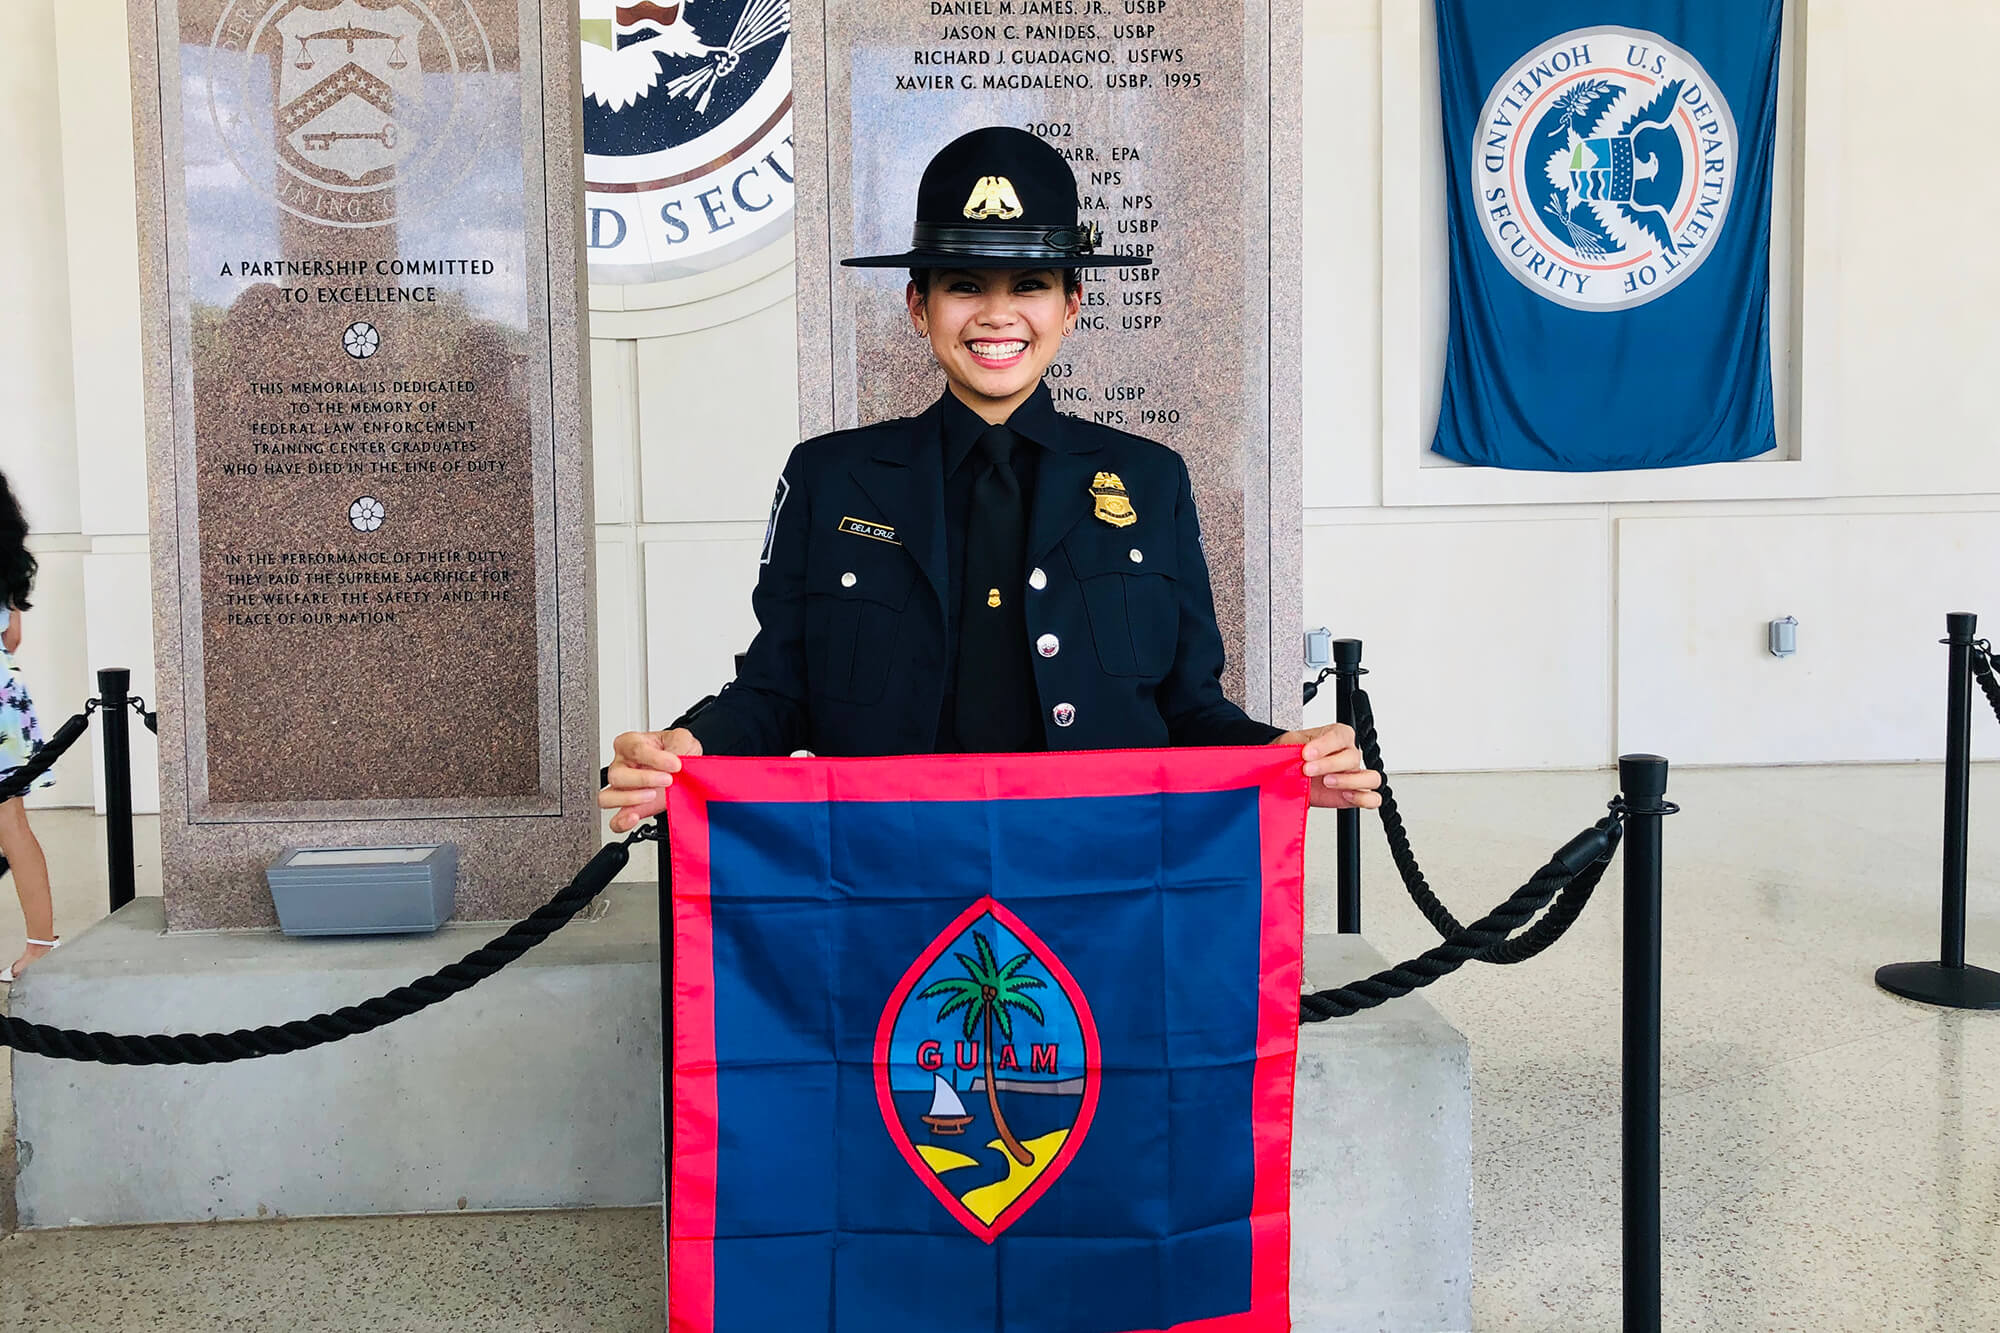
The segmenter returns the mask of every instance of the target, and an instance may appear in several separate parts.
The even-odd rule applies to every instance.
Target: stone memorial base
[[[1295,1101],[1292,1176],[1293,1259],[1291,1282],[1293,1333],[1361,1333],[1471,1329],[1471,1198],[1469,1049],[1466,1040],[1419,993],[1358,1014],[1302,1028]],[[1314,988],[1343,985],[1388,965],[1360,936],[1308,935],[1304,975]]]
[[[660,1004],[656,889],[613,885],[585,915],[476,988],[378,1030],[305,1052],[216,1066],[114,1067],[18,1055],[13,1058],[21,1228],[306,1216],[644,1205],[660,1200]],[[306,1017],[380,994],[455,961],[505,928],[491,923],[446,926],[431,936],[295,939],[273,933],[165,934],[160,898],[140,898],[66,944],[13,987],[12,1015],[56,1026],[129,1033],[225,1031]]]
[[[30,1228],[301,1216],[646,1205],[660,1198],[660,1030],[656,890],[640,884],[610,889],[602,915],[574,923],[497,976],[425,1013],[315,1051],[217,1067],[122,1068],[15,1057],[20,1226]],[[1467,1044],[1424,1000],[1415,997],[1302,1031],[1293,1148],[1293,1318],[1297,1333],[1464,1329],[1470,1326],[1469,1086]],[[120,1032],[223,1030],[302,1017],[381,992],[454,960],[498,929],[451,925],[428,939],[298,941],[271,934],[164,935],[159,899],[140,899],[53,954],[13,989],[12,1014],[32,1022]],[[1338,984],[1380,968],[1383,960],[1358,937],[1314,936],[1307,939],[1306,974],[1316,984]]]

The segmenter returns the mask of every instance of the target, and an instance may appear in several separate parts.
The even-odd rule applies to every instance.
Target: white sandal
[[[27,939],[26,944],[33,946],[40,946],[51,952],[60,946],[61,936],[53,940],[46,940]],[[11,963],[4,969],[0,969],[0,984],[10,984],[17,980]]]

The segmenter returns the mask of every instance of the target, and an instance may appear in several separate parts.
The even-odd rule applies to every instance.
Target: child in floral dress
[[[0,783],[28,762],[44,741],[31,699],[14,658],[38,563],[26,547],[27,526],[21,510],[5,478],[0,474]],[[57,945],[46,857],[29,824],[23,800],[17,796],[0,803],[0,855],[6,856],[23,912],[29,940],[22,954],[0,972],[0,982],[11,982],[23,969]],[[46,774],[34,785],[47,786],[55,780]]]

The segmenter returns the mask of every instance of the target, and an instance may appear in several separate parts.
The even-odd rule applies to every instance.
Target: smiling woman
[[[913,269],[906,297],[913,325],[928,341],[955,394],[988,422],[1003,422],[1035,390],[1066,336],[1073,331],[1080,306],[1081,280],[1075,268],[1030,270],[998,269]]]
[[[1376,774],[1364,772],[1346,727],[1287,733],[1249,717],[1221,691],[1224,660],[1186,463],[1164,445],[1058,412],[1042,380],[1078,320],[1082,269],[1155,262],[1144,256],[1099,253],[1099,227],[1079,219],[1076,178],[1059,150],[1019,128],[991,127],[962,136],[936,153],[920,181],[910,250],[845,260],[848,266],[910,270],[904,301],[913,334],[926,339],[945,381],[938,400],[923,414],[820,437],[797,447],[777,485],[753,605],[760,627],[732,683],[673,730],[622,734],[601,801],[619,832],[658,812],[683,756],[710,753],[785,755],[804,749],[823,756],[1017,752],[1282,743],[1297,745],[1317,804],[1375,805]]]

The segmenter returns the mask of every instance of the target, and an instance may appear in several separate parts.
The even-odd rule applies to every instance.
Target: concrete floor
[[[1939,773],[1936,766],[1682,771],[1669,792],[1686,810],[1667,825],[1664,1125],[1665,1327],[1677,1330],[1811,1330],[1815,1333],[2000,1330],[2000,1015],[1938,1012],[1888,996],[1871,985],[1877,965],[1937,956]],[[662,1286],[656,1210],[260,1223],[25,1233],[0,1239],[0,1329],[85,1331],[140,1328],[657,1330]],[[1569,938],[1522,968],[1473,967],[1434,986],[1430,997],[1470,1038],[1474,1066],[1475,1327],[1593,1333],[1619,1327],[1619,895],[1615,872]],[[1597,817],[1616,784],[1609,773],[1416,777],[1399,782],[1419,854],[1444,899],[1467,919],[1504,898],[1557,845]],[[1975,773],[1969,958],[2000,968],[2000,765]],[[36,817],[58,868],[58,928],[75,931],[104,909],[99,823],[72,811]],[[1372,819],[1367,822],[1365,933],[1387,955],[1407,958],[1435,941],[1396,883]],[[1313,819],[1311,927],[1331,929],[1332,819]],[[141,887],[157,883],[157,829],[141,821]],[[0,910],[0,950],[19,949],[19,917]]]

